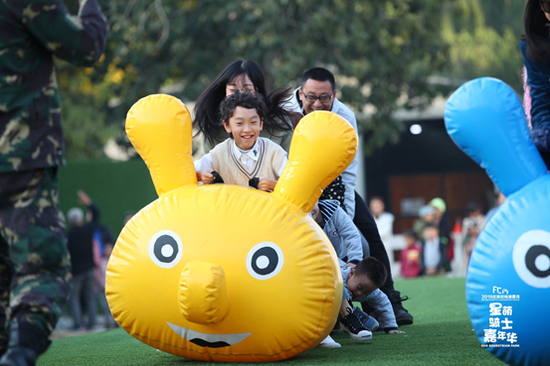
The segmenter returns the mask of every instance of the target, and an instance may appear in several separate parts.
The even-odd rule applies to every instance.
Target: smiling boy
[[[269,140],[258,136],[263,128],[263,123],[267,113],[267,108],[261,95],[253,92],[236,90],[232,95],[226,97],[220,106],[220,112],[223,125],[226,131],[231,134],[230,138],[221,143],[195,163],[195,169],[197,173],[197,179],[205,184],[210,184],[214,182],[214,176],[211,172],[216,171],[223,179],[224,183],[245,186],[249,186],[250,179],[259,178],[258,189],[265,191],[272,191],[288,160],[285,151],[278,145]]]
[[[367,256],[353,268],[342,266],[341,270],[344,281],[343,302],[340,311],[340,326],[349,333],[352,338],[357,340],[353,333],[359,326],[365,322],[364,316],[357,312],[360,309],[352,307],[351,300],[359,302],[365,302],[375,309],[380,317],[380,329],[389,334],[405,333],[399,330],[391,304],[388,298],[380,289],[387,277],[387,272],[382,262],[373,257]],[[354,317],[349,316],[353,314],[360,320],[360,325],[358,326]]]

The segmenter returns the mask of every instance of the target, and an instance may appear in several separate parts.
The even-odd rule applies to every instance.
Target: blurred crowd
[[[506,197],[495,188],[494,201],[490,203],[490,209],[484,214],[481,203],[474,201],[468,202],[465,207],[466,213],[463,217],[456,218],[452,226],[450,222],[446,201],[439,197],[434,198],[419,208],[417,217],[410,228],[399,234],[393,233],[393,227],[395,216],[391,213],[386,211],[383,199],[377,195],[370,198],[369,205],[385,243],[398,242],[395,248],[398,253],[394,260],[399,263],[399,276],[406,278],[425,276],[444,275],[452,272],[459,275],[465,274],[472,251],[479,235],[486,223],[504,201]]]

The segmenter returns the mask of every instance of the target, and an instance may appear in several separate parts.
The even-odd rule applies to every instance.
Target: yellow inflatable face
[[[272,361],[289,358],[315,346],[331,330],[342,299],[342,282],[339,266],[332,246],[320,228],[307,214],[324,186],[340,173],[352,159],[356,143],[355,131],[346,121],[327,111],[301,122],[291,147],[290,160],[272,195],[249,188],[227,185],[198,186],[190,155],[191,133],[188,112],[178,99],[158,94],[141,100],[130,110],[126,131],[149,167],[160,198],[144,208],[128,222],[118,238],[107,269],[107,296],[113,316],[128,333],[147,344],[166,352],[194,359],[237,362]],[[302,158],[312,159],[310,137],[330,127],[328,135],[335,136],[335,125],[345,138],[338,139],[328,164],[337,156],[328,171],[326,161],[299,166]],[[171,155],[161,151],[163,146],[173,147],[164,139],[178,134],[170,131],[183,129],[184,148],[171,157],[172,161],[157,164],[157,159]],[[163,136],[157,125],[154,129],[156,136],[143,126],[156,125],[153,121],[163,121],[171,126]],[[307,131],[307,126],[314,124],[316,132]],[[327,141],[319,137],[325,149]],[[173,173],[164,172],[167,166]]]

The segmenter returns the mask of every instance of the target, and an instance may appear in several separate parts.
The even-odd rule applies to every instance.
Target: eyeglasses
[[[550,13],[550,1],[540,0],[539,1],[540,3],[543,11],[546,13]]]
[[[315,95],[308,94],[304,94],[304,97],[306,101],[311,102],[313,103],[317,101],[317,99],[322,103],[329,103],[331,100],[334,94],[333,92],[332,94],[328,95],[315,96]]]

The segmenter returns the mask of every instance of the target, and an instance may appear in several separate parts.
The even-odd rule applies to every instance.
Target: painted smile
[[[250,333],[224,334],[209,334],[203,333],[179,326],[166,322],[169,326],[176,334],[192,343],[193,343],[202,347],[217,348],[231,346],[236,344],[242,341],[252,334]]]

